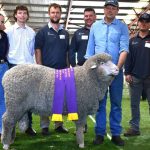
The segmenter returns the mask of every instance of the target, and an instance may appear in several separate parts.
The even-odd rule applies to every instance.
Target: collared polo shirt
[[[145,78],[150,76],[150,32],[146,37],[142,38],[138,35],[130,39],[129,50],[129,55],[128,53],[127,59],[125,65],[125,75],[132,75],[138,78]]]
[[[88,42],[87,49],[86,53],[85,58],[87,58],[95,54],[102,53],[104,52],[109,54],[112,56],[112,60],[116,65],[118,62],[119,56],[122,51],[127,51],[128,53],[129,39],[129,35],[127,26],[119,20],[115,19],[114,19],[112,23],[109,24],[105,23],[104,19],[99,21],[98,21],[93,24],[90,30],[90,34]]]
[[[33,54],[34,56],[34,49],[35,33],[33,29],[26,25],[25,26],[24,28],[20,27],[16,22],[15,24],[10,27],[11,28],[6,29],[7,37],[8,35],[9,44],[9,48],[8,59],[9,63],[14,64],[22,64],[33,63],[34,61]]]
[[[72,38],[69,52],[69,58],[70,62],[73,67],[77,64],[79,65],[83,65],[84,61],[85,63],[85,59],[84,57],[86,52],[88,40],[90,29],[89,29],[85,27],[78,29],[74,34]],[[77,54],[77,63],[76,60],[76,52]]]
[[[42,65],[44,65],[52,68],[59,69],[63,69],[67,67],[67,53],[69,49],[69,35],[67,31],[62,28],[62,26],[60,26],[58,31],[55,31],[52,27],[50,23],[49,24],[45,26],[41,29],[38,32],[35,38],[35,49],[39,49],[41,50],[42,60]]]

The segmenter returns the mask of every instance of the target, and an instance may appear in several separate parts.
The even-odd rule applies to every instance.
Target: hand
[[[126,82],[131,83],[133,82],[132,76],[130,75],[126,75],[125,78]]]

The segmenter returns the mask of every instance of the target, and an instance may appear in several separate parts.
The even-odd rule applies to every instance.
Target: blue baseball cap
[[[119,4],[117,0],[106,0],[105,3],[104,7],[105,6],[110,5],[117,7],[119,7]]]
[[[139,18],[138,21],[144,21],[145,19],[146,22],[150,22],[150,14],[146,13],[142,14]]]

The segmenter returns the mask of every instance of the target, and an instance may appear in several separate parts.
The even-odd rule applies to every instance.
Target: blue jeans
[[[140,122],[140,101],[143,89],[146,93],[149,106],[150,109],[150,77],[143,79],[139,79],[133,76],[133,81],[130,85],[129,83],[129,88],[131,103],[131,119],[129,123],[132,129],[137,130],[135,131],[139,131],[140,125],[139,126]]]
[[[121,104],[122,100],[123,82],[123,71],[121,70],[117,76],[115,78],[109,87],[109,91],[110,97],[111,108],[109,116],[110,128],[112,136],[119,136],[121,134],[122,128],[120,124],[121,124],[122,116],[122,111]],[[102,136],[106,135],[106,109],[107,95],[108,91],[107,91],[104,97],[99,103],[99,108],[96,114],[96,120],[95,131],[96,135],[100,135]]]
[[[4,64],[0,64],[0,134],[2,131],[2,116],[4,113],[6,109],[5,110],[5,105],[4,92],[2,84],[2,78],[4,74],[8,69],[8,66],[5,62]]]

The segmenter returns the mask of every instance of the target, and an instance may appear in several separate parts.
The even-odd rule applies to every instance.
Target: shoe
[[[124,146],[124,140],[120,138],[122,137],[118,136],[112,136],[112,139],[111,140],[115,145],[120,146]]]
[[[104,136],[98,135],[96,135],[96,137],[93,141],[94,146],[95,145],[99,145],[103,144],[104,140]]]
[[[68,129],[64,128],[66,127],[60,126],[56,128],[55,131],[59,133],[68,133]]]
[[[47,136],[50,135],[49,130],[48,128],[42,128],[42,132],[41,132],[43,136]]]
[[[129,128],[124,134],[124,136],[129,137],[135,136],[139,136],[140,135],[140,131],[137,131],[131,128]]]
[[[30,127],[24,132],[28,135],[31,136],[35,136],[36,135],[36,131]]]

